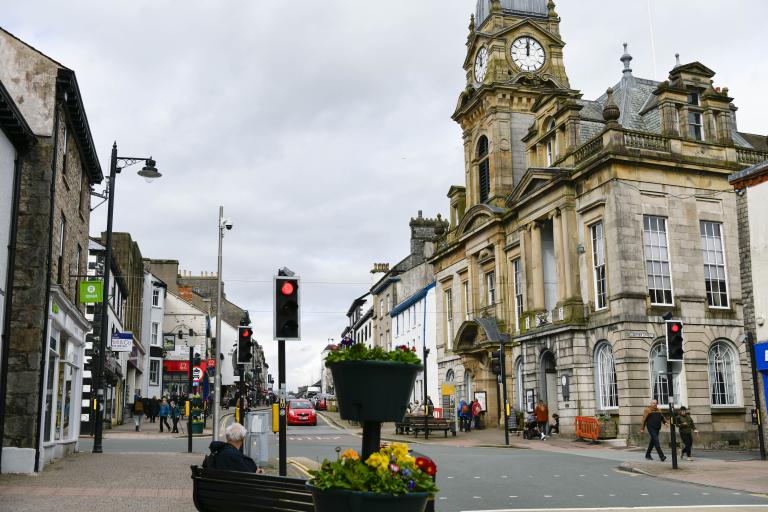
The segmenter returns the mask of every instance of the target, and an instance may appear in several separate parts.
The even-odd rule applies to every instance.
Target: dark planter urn
[[[320,490],[310,484],[306,485],[312,493],[316,512],[424,512],[430,493],[412,493],[396,496],[388,494],[361,492],[339,489]]]
[[[339,410],[341,418],[346,420],[370,422],[383,422],[400,421],[404,416],[418,372],[422,370],[422,365],[401,363],[389,361],[341,361],[326,364],[332,373]]]

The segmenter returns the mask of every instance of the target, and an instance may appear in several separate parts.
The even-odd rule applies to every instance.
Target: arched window
[[[676,405],[683,405],[686,394],[684,387],[684,380],[683,363],[679,361],[671,361],[669,367],[669,373],[668,371],[665,345],[663,341],[657,341],[652,347],[649,353],[649,358],[651,393],[652,398],[658,401],[659,407],[667,407],[669,403],[669,386],[668,373],[672,374],[673,380],[672,384],[674,401]]]
[[[453,370],[451,369],[449,369],[446,373],[445,381],[448,382],[453,382],[455,378],[455,374]]]
[[[486,136],[481,136],[477,145],[477,154],[479,173],[479,199],[482,204],[487,201],[489,196],[490,188],[489,163],[488,152],[488,140]]]
[[[523,364],[522,358],[519,358],[515,364],[515,386],[517,409],[519,411],[525,411],[524,383]]]
[[[721,406],[730,406],[739,404],[739,400],[737,372],[738,355],[731,344],[723,341],[717,341],[710,347],[708,358],[708,367],[710,390],[710,399],[712,405]]]
[[[618,407],[618,390],[613,352],[611,346],[608,342],[604,341],[599,343],[595,351],[595,373],[598,409],[603,410]]]

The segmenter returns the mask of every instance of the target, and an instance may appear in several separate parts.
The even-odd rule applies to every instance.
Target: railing
[[[574,161],[576,164],[580,163],[588,158],[593,155],[599,152],[603,147],[602,135],[599,135],[583,145],[574,152]]]
[[[738,162],[750,165],[755,165],[767,160],[768,160],[768,153],[759,151],[752,150],[741,148],[737,148],[737,158]]]
[[[626,148],[640,149],[647,150],[667,152],[669,151],[669,139],[665,137],[656,135],[634,132],[624,132],[624,144]]]

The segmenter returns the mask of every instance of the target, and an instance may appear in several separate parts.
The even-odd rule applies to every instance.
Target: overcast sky
[[[129,0],[5,0],[0,21],[4,28],[75,71],[105,173],[112,141],[117,140],[122,156],[154,156],[164,177],[149,186],[132,172],[123,172],[117,183],[114,230],[131,232],[145,257],[179,259],[181,268],[197,273],[216,270],[218,205],[235,224],[225,239],[224,276],[228,298],[250,312],[256,333],[265,346],[272,373],[276,375],[276,343],[271,340],[271,278],[278,267],[289,266],[303,278],[303,340],[288,345],[288,385],[290,390],[319,378],[319,353],[331,337],[338,340],[350,302],[367,290],[373,262],[397,262],[408,253],[409,219],[422,209],[427,217],[447,213],[447,190],[453,184],[464,185],[461,132],[450,117],[465,83],[463,64],[468,21],[476,0]],[[739,130],[766,134],[766,107],[761,91],[768,81],[764,55],[764,24],[768,16],[768,2],[761,0],[651,0],[651,10],[645,0],[561,0],[557,2],[570,85],[592,100],[621,78],[622,41],[629,43],[635,77],[665,79],[679,52],[683,63],[698,60],[717,72],[715,86],[728,86],[738,108]],[[105,229],[106,206],[92,215],[91,233]],[[655,36],[655,67],[652,50],[651,25]]]

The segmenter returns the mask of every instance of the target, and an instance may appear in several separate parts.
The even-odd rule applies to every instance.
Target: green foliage
[[[343,361],[390,361],[411,364],[422,364],[416,353],[412,351],[403,345],[391,351],[386,351],[380,347],[369,348],[364,343],[356,343],[348,346],[343,345],[338,349],[329,353],[326,357],[326,364]]]

